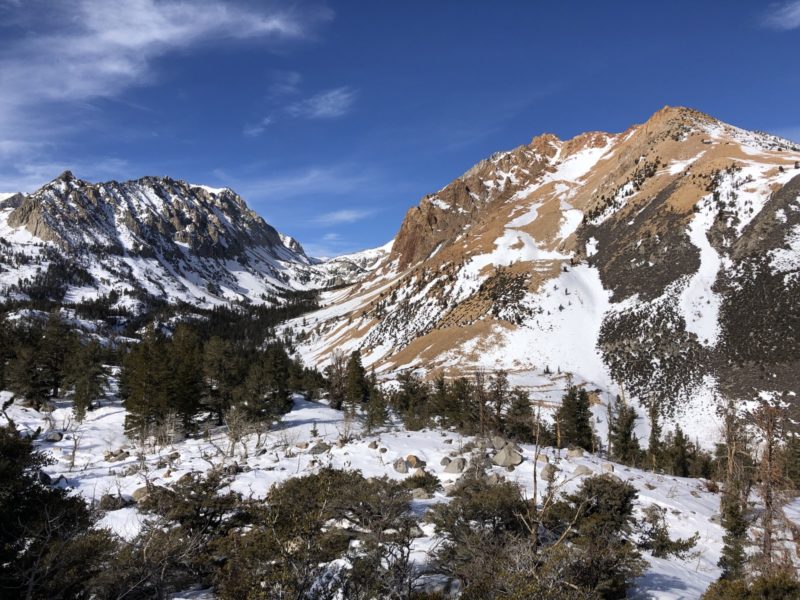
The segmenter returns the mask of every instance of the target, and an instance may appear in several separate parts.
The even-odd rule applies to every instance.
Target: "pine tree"
[[[346,389],[346,365],[344,355],[337,350],[332,353],[330,364],[325,368],[324,373],[327,380],[326,387],[328,395],[329,405],[336,410],[341,410],[343,404],[345,399]]]
[[[170,391],[172,400],[171,404],[181,419],[185,431],[190,431],[193,427],[193,420],[199,411],[203,392],[203,360],[202,349],[199,337],[193,328],[185,324],[180,324],[176,329],[171,338],[169,347],[171,368]]]
[[[371,387],[369,397],[366,408],[366,420],[365,424],[368,432],[371,433],[377,429],[385,425],[389,417],[386,397],[382,389],[376,385]]]
[[[591,451],[593,447],[593,432],[591,424],[591,415],[589,397],[585,389],[574,386],[570,386],[567,392],[563,397],[561,405],[557,411],[557,420],[560,432],[560,447],[572,446],[579,447]]]
[[[218,425],[223,424],[224,414],[232,405],[237,386],[243,378],[240,371],[241,366],[238,360],[238,355],[232,343],[228,340],[215,336],[206,341],[203,353],[203,371],[205,383],[205,402],[216,416]]]
[[[84,420],[86,412],[92,405],[96,401],[102,396],[105,373],[101,361],[101,350],[98,343],[94,340],[85,345],[78,345],[71,354],[66,367],[65,380],[74,387],[73,408],[76,418],[80,422]]]
[[[65,360],[70,350],[74,348],[77,343],[74,335],[62,320],[58,310],[54,310],[50,315],[39,346],[40,355],[39,359],[41,375],[49,386],[49,397],[57,397],[63,382]]]
[[[674,435],[669,436],[666,450],[667,458],[669,462],[668,466],[672,475],[683,477],[689,477],[689,452],[688,441],[680,426],[677,425]]]
[[[722,571],[720,579],[729,580],[738,580],[744,578],[747,556],[745,550],[748,526],[745,516],[745,511],[749,487],[747,483],[748,476],[744,459],[749,453],[746,433],[741,421],[737,415],[732,399],[729,398],[725,414],[724,445],[720,447],[725,471],[723,489],[720,502],[721,523],[725,530],[723,538],[723,546],[718,564]]]
[[[138,344],[133,345],[123,362],[120,385],[120,390],[127,410],[126,421],[126,429],[136,432],[140,436],[145,434],[149,426],[162,423],[170,408],[169,404],[170,392],[169,387],[170,369],[168,353],[166,351],[166,343],[162,335],[151,326]]]
[[[659,465],[661,460],[662,447],[661,438],[661,426],[659,420],[659,406],[657,402],[653,401],[649,407],[650,429],[647,457],[650,467],[654,472]]]
[[[361,360],[360,351],[356,350],[351,353],[346,367],[345,382],[345,399],[351,411],[355,412],[356,408],[368,400],[368,395],[369,391],[366,377],[366,373]]]
[[[635,409],[624,404],[618,396],[611,410],[609,429],[609,440],[611,447],[611,457],[615,460],[624,464],[634,466],[640,462],[641,452],[638,440],[634,432],[637,415]]]

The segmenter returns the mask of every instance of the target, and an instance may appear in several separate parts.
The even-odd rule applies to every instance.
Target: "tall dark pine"
[[[360,352],[358,350],[351,352],[346,368],[345,399],[349,406],[353,409],[368,400],[369,390],[366,373],[361,360]]]
[[[634,431],[637,415],[635,409],[624,404],[618,396],[612,408],[609,429],[609,440],[611,448],[611,456],[617,461],[629,465],[636,465],[640,459],[641,451],[639,443]]]
[[[560,447],[572,446],[579,447],[589,451],[593,450],[593,432],[591,424],[591,416],[589,396],[585,389],[571,386],[563,397],[561,405],[557,412],[557,420],[560,433]]]

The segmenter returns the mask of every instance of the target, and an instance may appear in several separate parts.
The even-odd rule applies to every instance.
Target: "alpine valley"
[[[65,172],[31,194],[0,193],[0,423],[1,471],[16,486],[0,502],[17,537],[0,545],[0,590],[32,598],[546,598],[562,599],[653,598],[727,598],[728,585],[776,585],[795,592],[800,504],[789,483],[800,479],[800,146],[786,139],[729,125],[691,108],[666,107],[621,133],[587,132],[565,141],[549,133],[483,160],[408,211],[393,240],[379,248],[323,260],[308,255],[298,241],[275,230],[234,191],[162,177],[92,183]],[[43,499],[68,515],[72,530],[27,508]]]

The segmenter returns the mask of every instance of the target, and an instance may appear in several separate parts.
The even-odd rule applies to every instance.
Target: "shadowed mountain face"
[[[133,305],[146,296],[206,305],[238,300],[273,301],[288,291],[340,285],[363,275],[367,268],[356,258],[326,263],[308,257],[299,242],[282,235],[246,206],[245,201],[230,189],[215,189],[166,178],[149,177],[125,182],[88,183],[66,172],[31,195],[8,197],[0,206],[0,223],[6,251],[2,258],[5,267],[0,283],[10,293],[24,297],[38,275],[25,266],[35,263],[53,278],[63,296],[55,300],[78,301],[113,293],[123,295],[122,302]],[[24,258],[21,264],[12,257],[15,253]]]
[[[798,393],[800,228],[800,149],[791,142],[765,134],[742,130],[690,109],[665,107],[644,123],[619,134],[592,132],[564,141],[546,133],[529,144],[488,158],[407,212],[390,253],[378,267],[351,288],[324,295],[325,308],[291,325],[305,330],[304,354],[311,360],[325,360],[335,350],[361,349],[367,363],[386,370],[410,367],[440,368],[453,374],[472,368],[503,368],[515,373],[569,372],[603,390],[625,389],[642,400],[673,406],[680,399],[712,396],[722,390],[747,398],[759,393]]]

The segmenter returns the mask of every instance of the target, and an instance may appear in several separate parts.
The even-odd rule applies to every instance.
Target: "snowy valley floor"
[[[225,456],[230,445],[224,430],[212,431],[208,438],[193,438],[147,452],[143,461],[131,441],[124,434],[125,409],[118,401],[110,401],[89,413],[83,423],[75,427],[69,403],[62,403],[49,415],[14,405],[6,411],[20,430],[53,429],[66,432],[61,442],[39,442],[56,460],[46,471],[59,485],[67,486],[91,502],[108,493],[130,496],[148,481],[166,487],[188,472],[204,472],[213,467],[237,463],[239,470],[230,488],[246,497],[262,498],[273,484],[327,466],[359,470],[366,476],[386,476],[397,479],[408,476],[395,471],[391,463],[412,453],[427,463],[426,470],[436,475],[445,487],[460,476],[443,472],[442,458],[469,455],[463,448],[475,439],[440,430],[407,431],[398,425],[367,436],[358,423],[347,424],[342,413],[295,395],[294,406],[275,430],[270,431],[259,453],[251,439],[245,459],[240,444],[233,457]],[[637,511],[653,503],[665,509],[671,536],[685,538],[699,532],[699,540],[690,558],[663,560],[645,555],[650,566],[638,581],[634,598],[673,599],[698,598],[720,572],[716,566],[722,544],[723,530],[718,522],[719,495],[708,491],[703,480],[658,475],[614,464],[614,474],[634,485],[639,492]],[[607,460],[591,455],[570,459],[550,447],[542,450],[559,469],[556,481],[564,491],[574,491],[583,479],[573,473],[580,464],[599,474]],[[521,485],[527,496],[531,495],[534,467],[540,472],[546,463],[533,461],[534,446],[522,445],[524,462],[513,471],[493,466],[493,472]],[[100,524],[129,539],[136,535],[143,517],[133,506],[106,513]],[[422,566],[437,542],[431,525],[422,523],[423,536],[415,541],[415,560]],[[412,509],[421,517],[432,504],[449,500],[443,491],[429,499],[412,501]],[[332,447],[326,452],[313,456],[310,451],[316,441],[324,441]],[[107,454],[125,448],[130,455],[118,461],[106,460]],[[336,443],[349,427],[354,440],[339,447]],[[800,518],[800,503],[795,502],[786,513]],[[1,393],[0,400],[7,400],[7,393]],[[311,437],[315,427],[319,436]]]

